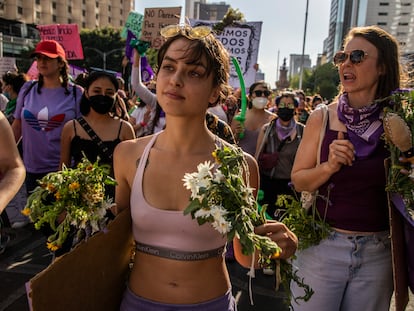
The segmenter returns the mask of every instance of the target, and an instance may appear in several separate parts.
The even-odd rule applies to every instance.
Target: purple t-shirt
[[[327,182],[319,188],[319,194],[325,198],[328,196],[327,189],[331,183],[333,186],[330,191],[329,198],[329,204],[327,205],[325,200],[318,198],[317,205],[319,213],[323,217],[327,206],[326,218],[327,222],[334,227],[345,230],[367,232],[375,232],[387,230],[389,226],[387,200],[385,188],[386,182],[384,160],[389,154],[382,139],[373,153],[365,159],[358,159],[357,157],[352,166],[343,166],[337,173],[333,174]],[[328,157],[330,143],[337,138],[338,132],[331,130],[327,127],[321,148],[321,163],[326,162]]]
[[[38,83],[31,87],[32,82],[30,81],[25,83],[19,93],[14,116],[17,119],[21,119],[23,142],[23,159],[27,172],[32,173],[46,173],[58,170],[60,161],[60,145],[62,128],[66,122],[80,116],[80,106],[79,104],[83,91],[81,87],[75,85],[76,95],[74,93],[73,84],[70,84],[66,93],[64,87],[54,88],[48,88],[42,87],[40,95],[37,91]],[[31,90],[26,94],[28,87]]]

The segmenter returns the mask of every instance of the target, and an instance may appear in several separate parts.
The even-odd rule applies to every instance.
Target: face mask
[[[282,121],[288,121],[292,119],[294,115],[294,109],[284,108],[279,108],[277,112],[277,114]]]
[[[109,96],[101,95],[94,95],[96,96],[92,96],[89,98],[90,104],[93,110],[100,114],[105,114],[109,112],[110,112],[114,105],[115,99]]]
[[[266,106],[268,102],[268,99],[264,97],[254,97],[252,101],[253,107],[257,108],[258,109],[264,109]]]

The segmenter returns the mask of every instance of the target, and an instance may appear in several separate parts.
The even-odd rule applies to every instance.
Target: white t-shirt
[[[4,111],[9,100],[4,94],[0,93],[0,110],[3,112]]]

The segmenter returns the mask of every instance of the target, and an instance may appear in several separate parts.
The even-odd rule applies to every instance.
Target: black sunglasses
[[[338,66],[344,63],[348,58],[348,55],[352,64],[358,64],[362,62],[368,54],[365,51],[361,50],[354,50],[350,52],[348,52],[340,51],[336,53],[333,59],[334,65]]]
[[[258,97],[262,97],[264,93],[265,98],[266,97],[268,97],[271,93],[271,92],[267,90],[261,91],[263,90],[258,90],[254,91],[254,94]]]

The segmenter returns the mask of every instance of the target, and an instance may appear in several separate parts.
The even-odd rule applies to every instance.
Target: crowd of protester
[[[399,50],[392,37],[374,27],[354,29],[345,41],[345,50],[368,50],[367,56],[358,63],[345,52],[343,59],[336,60],[343,88],[339,97],[331,104],[319,94],[310,94],[298,89],[275,90],[265,81],[256,81],[248,88],[246,118],[241,121],[241,92],[226,85],[226,55],[212,35],[202,39],[189,37],[185,33],[177,34],[168,40],[159,63],[161,76],[148,81],[141,81],[141,56],[135,52],[132,61],[131,85],[125,86],[125,80],[105,72],[84,73],[76,77],[70,77],[64,49],[54,41],[43,41],[38,44],[32,56],[37,60],[39,75],[38,81],[29,81],[23,73],[9,72],[2,76],[1,108],[11,127],[26,170],[26,181],[20,188],[15,186],[13,190],[16,194],[7,206],[0,206],[2,226],[17,229],[30,224],[29,220],[16,211],[22,210],[28,197],[40,178],[65,166],[75,166],[80,160],[84,151],[92,161],[99,157],[112,166],[114,150],[122,146],[115,157],[119,171],[115,176],[121,178],[119,188],[108,190],[121,211],[129,205],[132,171],[137,168],[135,161],[125,162],[130,156],[130,149],[150,159],[162,159],[164,153],[177,153],[181,148],[194,149],[205,155],[216,142],[208,135],[212,133],[227,143],[239,146],[249,159],[251,174],[258,174],[260,203],[268,205],[267,215],[269,219],[279,220],[282,207],[276,205],[277,195],[282,194],[300,195],[301,190],[325,189],[330,180],[341,186],[358,165],[371,162],[371,154],[377,161],[371,171],[379,170],[386,155],[376,147],[372,150],[358,149],[353,144],[359,136],[353,134],[357,125],[350,123],[347,112],[360,113],[366,105],[398,87],[398,75],[393,75],[395,81],[388,81],[385,94],[377,93],[378,81],[395,69],[386,63],[393,58],[393,67],[398,67],[397,57],[387,54]],[[387,236],[387,216],[385,204],[385,177],[381,175],[372,183],[384,184],[383,191],[372,193],[373,198],[384,197],[383,214],[374,213],[366,214],[367,218],[382,220],[381,224],[372,222],[365,226],[365,220],[355,213],[355,226],[341,222],[347,212],[331,210],[327,217],[339,226],[333,232],[344,241],[351,240],[358,244],[361,236],[370,241],[379,236],[384,241]],[[177,191],[166,185],[169,180],[173,184],[177,178],[162,178],[162,170],[175,163],[177,167],[170,170],[178,176],[187,165],[209,158],[185,155],[178,163],[166,158],[162,166],[139,166],[140,172],[148,168],[151,178],[144,184],[159,187],[159,191],[144,191],[152,204],[163,206],[177,198]],[[334,241],[319,251],[315,250],[313,254],[301,252],[295,263],[313,284],[316,295],[310,309],[305,302],[298,310],[316,310],[325,308],[330,289],[324,288],[336,280],[326,279],[326,283],[317,282],[319,272],[327,265],[318,259],[318,254],[331,251]],[[391,259],[388,246],[378,257],[387,257],[376,270],[367,273],[383,274],[383,284],[369,290],[371,300],[381,301],[381,305],[365,307],[363,295],[358,301],[360,310],[387,310],[392,292]],[[219,296],[222,305],[234,310],[234,302],[225,302],[229,299],[227,276],[216,263],[204,265],[217,278],[214,284],[203,283],[207,291],[192,291],[202,302]],[[196,111],[194,107],[183,107],[193,114],[169,106],[169,97],[177,97],[181,94],[167,95],[156,88],[168,89],[169,78],[180,87],[185,83],[192,83],[193,89],[188,93],[195,105],[201,93],[208,106]],[[329,115],[332,128],[327,127],[328,140],[324,141],[322,160],[330,170],[328,176],[316,162],[316,139],[321,118],[315,112],[320,104],[330,104]],[[129,310],[129,305],[147,303],[146,299],[163,301],[161,295],[141,286],[134,277],[124,299],[124,309]],[[192,51],[194,44],[199,44],[203,61],[216,62],[223,72],[218,72],[191,59],[196,65],[185,63],[183,59],[195,57],[196,53],[181,55],[181,45]],[[361,286],[342,302],[339,288],[335,294],[335,302],[328,300],[331,309],[351,310],[352,302],[368,286]],[[352,72],[356,78],[366,68],[370,74],[372,83],[363,90],[355,89],[344,77]],[[275,271],[264,269],[256,277],[270,280],[265,286],[272,286]],[[195,304],[194,298],[181,291],[178,300],[171,299],[168,303],[185,302]],[[137,258],[150,268],[154,263],[148,254],[139,253]],[[221,59],[204,51],[206,43],[223,54]],[[233,248],[230,242],[226,254],[227,263],[234,263]],[[7,250],[8,236],[1,234],[0,253]],[[384,39],[394,50],[380,55]],[[151,281],[152,277],[139,267],[134,273]],[[91,133],[104,143],[105,148],[95,146]],[[209,132],[205,132],[203,123],[193,122],[202,116]],[[338,148],[344,154],[340,157],[329,148]],[[342,197],[332,203],[342,208]],[[342,292],[352,287],[344,280]],[[254,310],[250,307],[239,305],[237,310]],[[193,274],[201,267],[188,265]],[[217,245],[221,246],[225,243],[217,237]],[[155,266],[159,267],[165,264],[161,259]],[[339,265],[347,265],[341,261],[335,269],[340,273]],[[162,192],[167,196],[163,200],[158,194]],[[381,59],[375,63],[372,54]],[[185,192],[178,197],[184,202]],[[354,200],[357,195],[351,195],[349,200]],[[363,103],[359,94],[365,94]],[[344,179],[335,178],[344,174]],[[172,272],[164,267],[167,274]],[[301,153],[297,161],[298,149]]]

